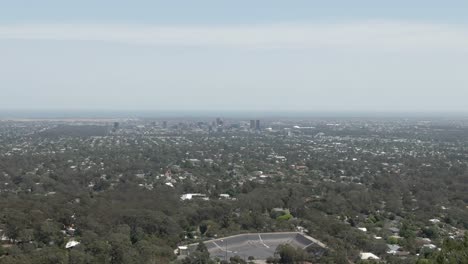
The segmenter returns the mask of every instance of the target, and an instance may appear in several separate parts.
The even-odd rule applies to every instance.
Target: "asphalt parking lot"
[[[287,244],[304,249],[313,245],[323,247],[327,247],[315,239],[298,232],[279,232],[277,233],[255,233],[243,234],[227,237],[210,240],[204,242],[212,258],[227,259],[234,256],[239,256],[245,259],[252,255],[255,259],[266,259],[271,256],[273,256],[277,247],[282,244]],[[193,244],[188,246],[188,250],[187,255],[194,251],[197,245]]]

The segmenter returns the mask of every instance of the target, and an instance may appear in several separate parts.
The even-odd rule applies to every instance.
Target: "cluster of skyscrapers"
[[[253,130],[260,130],[260,120],[250,120],[250,129]]]
[[[206,122],[197,122],[197,127],[200,128],[207,127],[210,132],[216,131],[217,132],[222,132],[226,129],[237,129],[246,128],[240,123],[228,123],[227,125],[223,119],[218,117],[210,123]],[[249,127],[250,131],[261,131],[260,120],[255,120],[251,119]],[[168,121],[162,121],[160,124],[163,129],[169,128]],[[184,123],[179,123],[179,124],[171,126],[171,128],[179,128],[184,127]],[[116,131],[119,127],[119,122],[115,122],[113,131]],[[154,121],[150,123],[154,126],[156,126],[156,122]]]

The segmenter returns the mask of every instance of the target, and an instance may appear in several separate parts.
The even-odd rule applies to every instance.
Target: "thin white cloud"
[[[468,28],[464,26],[441,24],[389,21],[370,21],[368,22],[303,24],[261,25],[226,26],[168,26],[134,25],[50,24],[0,25],[0,39],[31,40],[101,41],[148,45],[201,47],[210,46],[252,48],[325,48],[323,47],[363,49],[428,50],[459,50],[468,51]]]

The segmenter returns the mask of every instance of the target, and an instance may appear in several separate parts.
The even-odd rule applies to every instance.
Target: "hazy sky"
[[[468,1],[395,0],[391,1],[319,1],[249,0],[145,1],[89,0],[71,1],[26,1],[16,0],[0,2],[0,109],[177,110],[309,111],[448,112],[468,112]]]

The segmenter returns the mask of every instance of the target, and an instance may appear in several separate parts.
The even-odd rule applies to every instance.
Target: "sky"
[[[351,112],[397,112],[468,113],[468,1],[401,1],[349,0],[313,1],[241,0],[155,1],[83,0],[77,1],[49,0],[33,1],[0,1],[0,110],[107,110],[130,111],[244,111]]]

